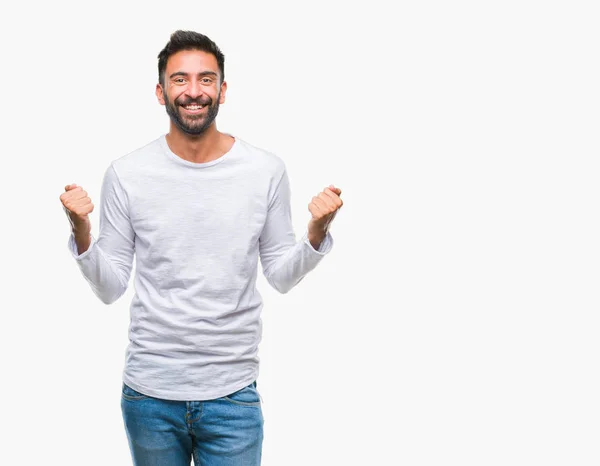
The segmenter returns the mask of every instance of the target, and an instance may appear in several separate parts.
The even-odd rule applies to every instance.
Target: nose
[[[189,83],[187,88],[186,93],[190,98],[196,98],[202,93],[200,81],[196,79],[192,79]]]

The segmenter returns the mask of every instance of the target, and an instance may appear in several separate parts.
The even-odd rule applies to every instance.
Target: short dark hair
[[[178,52],[184,50],[200,50],[211,54],[215,56],[219,67],[221,83],[223,82],[225,77],[224,68],[224,55],[216,44],[211,39],[204,35],[193,31],[178,30],[171,34],[169,42],[166,45],[160,52],[158,56],[158,63],[159,83],[164,87],[164,74],[169,57]]]

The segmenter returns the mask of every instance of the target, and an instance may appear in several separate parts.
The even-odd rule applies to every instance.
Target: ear
[[[224,103],[225,103],[225,99],[227,90],[227,83],[225,80],[221,85],[220,97],[219,102],[220,105]]]
[[[156,90],[155,93],[159,103],[162,105],[165,105],[165,96],[164,96],[162,87],[159,82],[156,86]]]

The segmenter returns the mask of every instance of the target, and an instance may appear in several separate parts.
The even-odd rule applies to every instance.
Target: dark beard
[[[197,136],[202,134],[213,122],[218,114],[219,107],[220,91],[214,103],[211,98],[208,102],[197,99],[188,99],[179,103],[176,102],[172,104],[167,96],[165,103],[166,110],[172,122],[183,132],[189,135]],[[190,103],[205,104],[209,105],[206,115],[195,118],[184,118],[180,113],[178,107],[192,104]]]

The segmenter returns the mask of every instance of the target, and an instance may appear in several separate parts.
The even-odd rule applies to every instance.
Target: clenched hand
[[[317,195],[313,197],[308,207],[312,217],[309,222],[308,227],[308,239],[316,250],[328,231],[330,224],[339,210],[342,206],[343,202],[340,197],[341,189],[331,185]]]
[[[60,199],[66,214],[72,227],[79,253],[87,250],[90,244],[91,225],[89,215],[93,211],[94,206],[87,192],[81,187],[75,184],[65,185],[65,192],[61,194]]]

